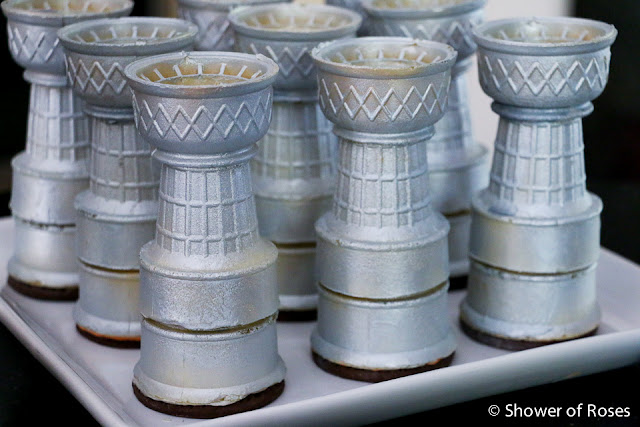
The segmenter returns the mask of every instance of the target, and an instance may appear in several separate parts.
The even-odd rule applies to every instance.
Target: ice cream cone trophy
[[[455,338],[447,311],[447,296],[449,272],[447,241],[449,226],[444,217],[433,209],[430,199],[426,141],[433,135],[433,125],[445,114],[451,73],[457,53],[449,46],[440,43],[406,38],[367,37],[350,40],[340,40],[318,46],[312,53],[318,69],[319,101],[325,116],[335,124],[334,131],[339,139],[338,178],[332,209],[317,221],[318,322],[311,339],[314,360],[322,368],[339,376],[366,381],[380,381],[449,365],[456,347]]]
[[[452,46],[458,53],[457,63],[452,70],[452,79],[447,111],[442,119],[435,124],[435,134],[427,144],[432,202],[434,207],[446,217],[450,224],[449,243],[450,281],[452,289],[465,287],[470,264],[468,258],[471,215],[471,199],[474,194],[487,186],[489,174],[489,158],[487,149],[473,140],[470,109],[467,94],[466,73],[471,63],[471,56],[475,53],[476,45],[471,33],[472,28],[483,21],[484,0],[449,1],[415,0],[362,0],[363,8],[368,16],[370,34],[382,36],[404,36],[441,42]]]
[[[13,179],[10,205],[15,224],[15,236],[14,253],[8,264],[9,285],[22,293],[36,298],[71,300],[77,299],[79,274],[75,252],[76,217],[74,206],[75,196],[88,187],[89,132],[87,119],[83,112],[80,99],[76,97],[67,82],[63,49],[56,31],[66,25],[87,20],[128,15],[134,4],[128,0],[4,0],[1,5],[7,20],[9,47],[14,60],[25,69],[24,78],[31,84],[26,149],[12,159]]]
[[[134,60],[151,55],[191,49],[197,32],[197,27],[186,21],[167,18],[136,17],[97,20],[69,25],[58,32],[66,53],[68,79],[76,95],[84,101],[84,110],[90,120],[91,142],[90,187],[77,196],[75,202],[77,213],[77,254],[80,265],[79,300],[75,306],[74,317],[78,330],[93,341],[116,346],[139,346],[140,332],[140,317],[138,305],[139,285],[139,254],[141,246],[154,238],[158,203],[159,168],[151,159],[151,146],[139,136],[135,127],[130,91],[123,69]]]
[[[300,5],[276,4],[235,9],[229,16],[236,34],[236,47],[243,52],[269,56],[278,63],[280,71],[274,86],[273,120],[267,135],[260,141],[258,154],[252,160],[252,171],[260,231],[262,236],[274,242],[278,248],[278,259],[277,263],[280,305],[279,319],[307,320],[315,317],[317,298],[315,268],[315,222],[322,214],[330,209],[336,176],[337,139],[332,131],[332,124],[324,116],[317,103],[317,83],[315,66],[309,52],[319,43],[337,39],[354,37],[361,20],[359,15],[349,10],[323,5]]]
[[[124,70],[132,90],[136,128],[156,150],[154,156],[162,165],[159,190],[159,209],[155,239],[142,247],[140,255],[141,276],[140,301],[142,320],[140,360],[134,368],[133,387],[138,400],[152,409],[178,416],[210,418],[257,408],[274,400],[283,391],[285,367],[277,351],[276,325],[278,298],[275,264],[277,253],[275,246],[259,236],[249,163],[257,149],[255,144],[267,132],[271,119],[273,92],[272,85],[278,74],[277,64],[263,56],[222,52],[193,52],[154,56],[133,62]]]
[[[465,331],[471,336],[490,345],[512,349],[522,349],[580,337],[594,333],[599,324],[600,314],[596,297],[596,267],[599,251],[601,199],[586,190],[582,118],[593,110],[591,101],[603,92],[608,78],[611,45],[616,37],[616,28],[605,23],[575,18],[521,18],[489,22],[473,29],[478,47],[479,78],[483,90],[495,100],[491,108],[500,115],[489,187],[474,197],[470,247],[471,265],[467,296],[461,306],[460,318]]]

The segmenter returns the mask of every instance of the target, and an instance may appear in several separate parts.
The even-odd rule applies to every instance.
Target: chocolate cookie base
[[[140,348],[140,337],[117,337],[100,334],[94,332],[77,325],[76,328],[79,333],[86,338],[96,343],[107,346],[117,348],[131,348],[136,349]]]
[[[160,401],[150,398],[143,394],[135,384],[132,384],[134,394],[141,403],[152,410],[174,416],[189,418],[207,419],[216,418],[257,409],[267,405],[280,396],[284,389],[284,380],[258,393],[252,394],[237,402],[226,406],[198,405],[178,405]]]
[[[468,275],[463,275],[465,276],[451,277],[449,279],[449,291],[467,289]]]
[[[33,285],[15,278],[16,277],[9,276],[7,282],[9,286],[18,292],[26,296],[36,299],[55,301],[74,301],[78,299],[78,285],[73,285],[57,288]]]
[[[566,339],[539,341],[532,341],[512,339],[491,335],[480,331],[468,325],[462,320],[460,320],[461,328],[465,334],[474,340],[483,344],[493,347],[506,350],[515,351],[525,350],[580,338],[591,336],[595,334],[598,328],[596,328],[584,334]]]
[[[317,310],[312,310],[290,311],[284,310],[280,310],[278,314],[277,320],[285,322],[298,322],[313,321],[317,320]]]
[[[446,367],[450,365],[455,353],[427,364],[413,368],[390,370],[371,370],[351,367],[338,364],[327,360],[313,351],[312,354],[313,359],[317,366],[327,372],[340,377],[359,381],[372,382],[372,383],[385,381],[397,378]]]

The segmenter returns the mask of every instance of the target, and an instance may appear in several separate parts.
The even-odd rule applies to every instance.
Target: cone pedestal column
[[[140,337],[140,319],[138,303],[139,287],[139,252],[142,245],[153,238],[157,211],[157,192],[158,174],[153,165],[149,145],[138,136],[134,126],[132,110],[125,110],[119,119],[115,118],[117,111],[110,110],[111,118],[92,116],[88,109],[87,114],[91,116],[92,139],[92,152],[90,188],[79,194],[76,199],[76,208],[78,216],[77,253],[80,266],[79,299],[74,308],[74,320],[79,331],[93,341],[120,347],[138,347]],[[113,194],[116,188],[120,189],[120,194]]]
[[[259,143],[259,151],[252,161],[252,172],[260,231],[263,237],[272,241],[279,248],[277,265],[280,305],[279,320],[309,320],[315,317],[317,298],[315,267],[316,238],[314,226],[316,220],[330,208],[335,184],[337,139],[332,132],[332,125],[324,116],[317,103],[317,87],[316,70],[309,52],[319,43],[342,38],[353,38],[362,19],[354,12],[329,6],[293,5],[266,5],[235,9],[229,16],[236,35],[238,49],[247,53],[267,55],[278,64],[280,71],[274,87],[275,92],[272,123],[266,135]]]
[[[74,309],[74,317],[78,330],[89,338],[100,343],[126,347],[139,346],[140,334],[140,317],[138,305],[139,285],[139,253],[142,245],[153,239],[157,212],[159,169],[151,157],[151,146],[139,136],[135,126],[130,91],[123,69],[133,61],[148,54],[171,52],[191,48],[198,28],[186,21],[164,18],[136,18],[105,19],[71,25],[59,31],[59,37],[65,49],[68,79],[75,93],[85,101],[85,111],[90,118],[91,140],[90,187],[75,198],[77,217],[77,255],[80,266],[79,300]]]
[[[442,119],[435,124],[435,136],[429,140],[427,146],[432,202],[435,209],[446,217],[451,227],[448,239],[452,289],[464,287],[469,269],[468,253],[471,218],[471,200],[473,195],[487,186],[489,173],[489,158],[487,149],[473,140],[467,89],[466,75],[477,47],[471,33],[472,28],[483,22],[485,0],[446,1],[437,3],[420,0],[362,0],[362,6],[367,15],[370,35],[387,36],[408,36],[420,39],[431,40],[451,45],[458,53],[457,62],[453,69],[447,109]]]
[[[266,136],[260,142],[260,150],[251,163],[259,224],[262,236],[274,242],[279,251],[277,265],[280,303],[280,319],[311,319],[315,317],[317,298],[315,266],[316,238],[314,224],[321,215],[330,209],[336,174],[335,164],[337,149],[337,140],[332,131],[332,127],[317,106],[317,92],[274,96],[273,122]]]
[[[482,342],[502,348],[523,349],[593,334],[599,325],[600,315],[596,295],[596,267],[599,250],[601,200],[587,191],[583,152],[582,119],[593,110],[591,101],[603,91],[607,80],[611,45],[616,33],[612,26],[600,22],[570,18],[537,18],[496,21],[477,27],[474,31],[479,47],[478,56],[480,81],[484,91],[496,100],[491,107],[500,116],[489,187],[474,197],[470,249],[471,268],[467,295],[461,306],[460,317],[465,332]]]
[[[140,306],[142,315],[141,356],[134,369],[133,388],[138,399],[149,408],[175,415],[202,418],[211,418],[257,408],[271,402],[283,391],[285,368],[277,350],[276,325],[278,298],[275,264],[277,251],[273,244],[259,237],[249,163],[256,151],[255,142],[265,135],[270,123],[273,95],[272,84],[278,72],[277,64],[265,57],[223,52],[192,52],[157,56],[134,62],[127,67],[126,74],[134,94],[133,102],[136,125],[142,136],[157,149],[154,156],[162,165],[159,190],[159,208],[155,239],[141,248]]]
[[[332,210],[321,217],[316,224],[318,239],[317,261],[319,294],[318,322],[311,339],[314,360],[322,368],[336,375],[366,381],[380,381],[448,365],[457,346],[447,313],[448,267],[447,235],[450,227],[444,217],[433,209],[430,196],[426,141],[433,136],[433,124],[444,115],[455,51],[444,44],[401,38],[371,37],[330,43],[319,46],[312,52],[318,68],[320,104],[327,118],[335,124],[334,131],[339,138],[338,177]]]
[[[65,76],[50,76],[39,73],[26,72],[25,77],[31,84],[31,92],[26,150],[12,159],[13,179],[10,205],[15,224],[15,241],[14,254],[8,264],[9,284],[22,293],[38,298],[51,299],[76,299],[78,295],[78,271],[75,254],[76,219],[73,204],[74,197],[88,186],[87,164],[89,156],[88,120],[82,111],[81,103],[68,87]]]
[[[27,70],[23,76],[31,84],[26,149],[12,160],[13,175],[12,192],[10,205],[15,222],[15,241],[14,254],[8,263],[9,284],[20,292],[33,297],[48,299],[76,299],[78,292],[78,269],[75,257],[75,242],[76,224],[73,203],[75,196],[88,187],[89,132],[88,121],[82,111],[82,103],[67,85],[63,50],[58,39],[57,30],[72,23],[106,17],[124,16],[130,13],[133,6],[130,0],[81,0],[70,5],[68,1],[50,2],[9,0],[2,3],[2,10],[7,18],[9,47],[14,60]]]

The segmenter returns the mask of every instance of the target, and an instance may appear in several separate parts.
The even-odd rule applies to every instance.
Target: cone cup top
[[[519,107],[546,108],[571,107],[591,101],[601,94],[608,80],[610,55],[610,48],[618,33],[612,25],[592,20],[568,17],[545,17],[541,18],[514,18],[488,22],[473,29],[473,35],[478,45],[478,63],[480,83],[485,93],[500,103]]]
[[[372,34],[391,36],[407,36],[415,38],[436,41],[451,45],[458,53],[458,61],[461,62],[475,52],[476,46],[471,34],[471,28],[483,21],[483,9],[487,0],[361,0],[362,7],[369,16],[369,27]]]
[[[344,39],[322,44],[311,52],[318,69],[319,102],[326,117],[339,127],[352,131],[378,133],[406,133],[425,129],[439,120],[446,110],[451,70],[456,61],[457,53],[452,47],[441,43],[407,38],[383,37],[366,37],[355,39]]]
[[[278,64],[263,56],[228,52],[181,52],[150,57],[133,62],[125,68],[125,74],[133,92],[134,116],[138,130],[147,141],[161,150],[186,154],[217,154],[239,150],[250,147],[264,135],[270,125],[273,93],[272,85],[278,73]]]
[[[261,39],[269,39],[287,41],[295,41],[312,40],[319,41],[339,38],[352,35],[358,28],[361,22],[361,17],[356,13],[346,9],[327,5],[312,5],[279,3],[275,4],[237,8],[230,13],[229,19],[233,22],[235,32]]]
[[[362,20],[361,15],[346,9],[323,5],[304,5],[281,3],[277,4],[237,8],[228,15],[236,36],[236,48],[247,53],[263,54],[272,58],[280,66],[280,73],[274,85],[276,89],[290,90],[295,89],[313,89],[316,85],[316,72],[314,62],[308,53],[319,43],[342,38],[354,38]]]
[[[178,15],[183,18],[195,23],[199,27],[200,31],[196,40],[196,50],[209,51],[234,51],[235,36],[228,18],[228,13],[235,8],[241,6],[257,5],[282,2],[287,0],[178,0]]]
[[[65,69],[63,50],[58,41],[57,30],[62,27],[74,23],[87,20],[111,17],[125,16],[131,13],[134,4],[131,0],[6,0],[1,3],[2,10],[8,21],[9,48],[14,59],[19,65],[31,71],[37,71],[52,74],[64,75]]]
[[[178,0],[179,5],[182,7],[186,7],[190,8],[220,11],[228,12],[239,6],[257,5],[261,4],[282,2],[284,0]]]
[[[167,18],[145,17],[127,17],[127,18],[95,20],[73,24],[65,27],[58,31],[59,38],[66,51],[67,71],[68,78],[75,92],[89,104],[113,108],[131,108],[131,95],[124,73],[124,67],[139,57],[191,49],[198,31],[195,25],[183,20]]]
[[[458,15],[482,8],[486,4],[486,0],[361,0],[362,5],[368,10],[372,10],[372,15],[378,16],[379,15],[403,17],[416,17],[417,14],[421,18],[435,18]]]
[[[59,27],[80,21],[111,16],[121,16],[130,13],[133,7],[133,1],[129,0],[4,0],[1,5],[4,13],[10,19],[26,23]]]
[[[150,17],[128,17],[116,19],[104,19],[74,24],[59,30],[58,34],[65,48],[80,53],[98,56],[149,56],[161,53],[166,53],[167,49],[178,50],[189,46],[193,41],[198,28],[193,24],[184,20],[168,18]]]

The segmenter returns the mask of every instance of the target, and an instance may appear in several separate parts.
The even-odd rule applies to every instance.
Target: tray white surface
[[[376,384],[371,384],[334,377],[317,368],[311,360],[309,338],[315,322],[278,323],[279,351],[287,366],[285,391],[276,401],[262,409],[211,420],[184,419],[157,413],[145,407],[134,397],[131,386],[132,369],[139,357],[139,350],[109,348],[90,342],[77,333],[72,316],[73,302],[45,302],[27,298],[4,286],[0,292],[0,319],[12,332],[73,394],[102,425],[160,426],[305,425],[361,425],[500,393],[617,368],[640,361],[640,267],[603,248],[598,268],[598,292],[602,313],[602,323],[596,336],[518,352],[498,350],[472,341],[457,328],[458,307],[465,291],[451,292],[449,300],[450,314],[458,334],[458,349],[450,367]],[[6,265],[13,248],[13,220],[5,218],[0,220],[0,277],[6,277]]]

